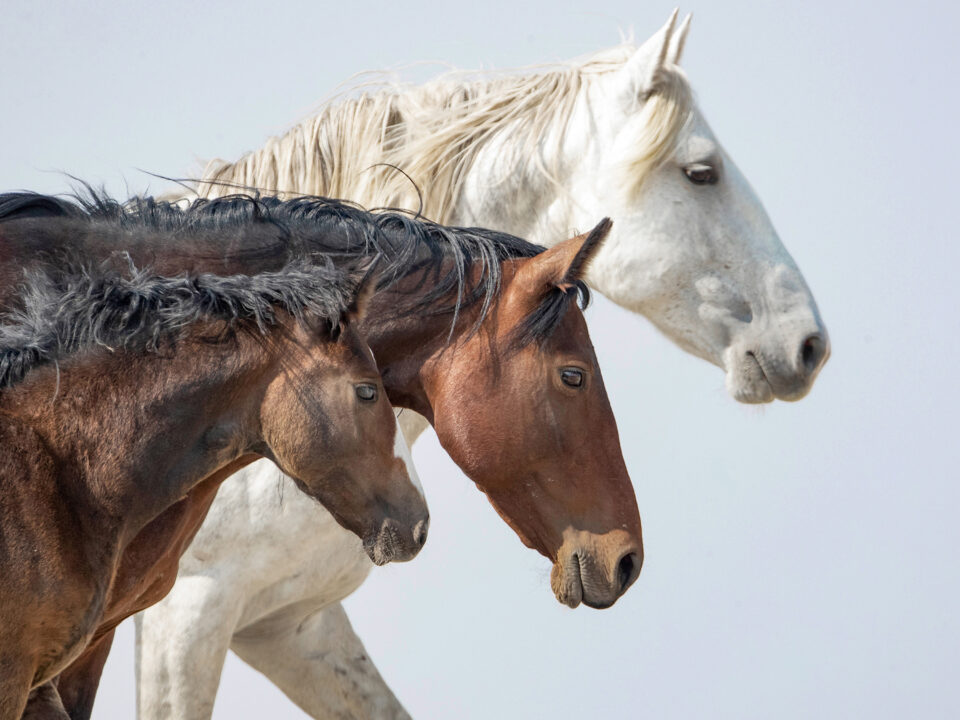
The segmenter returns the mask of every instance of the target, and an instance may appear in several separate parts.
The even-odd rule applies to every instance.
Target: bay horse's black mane
[[[302,322],[321,321],[334,338],[355,299],[359,280],[327,263],[290,265],[277,272],[229,276],[202,274],[165,277],[131,267],[127,273],[80,268],[51,275],[41,271],[28,273],[22,288],[19,307],[0,315],[0,388],[16,385],[34,368],[59,361],[94,345],[137,352],[151,352],[174,345],[199,321],[220,320],[226,324],[208,341],[223,340],[242,330],[263,334],[277,322],[276,310],[283,310]]]
[[[388,287],[400,279],[419,273],[418,290],[427,284],[431,287],[412,307],[398,308],[398,313],[453,314],[452,328],[462,308],[479,301],[483,304],[472,331],[477,331],[499,294],[502,280],[501,262],[508,259],[532,257],[544,251],[543,247],[506,233],[480,228],[443,226],[398,210],[370,212],[346,201],[310,196],[284,200],[273,197],[234,195],[213,199],[198,199],[187,205],[146,197],[136,197],[123,204],[87,186],[83,193],[67,198],[25,192],[0,194],[0,224],[18,219],[60,218],[105,227],[152,230],[173,235],[172,242],[189,243],[191,233],[223,233],[226,248],[230,231],[255,226],[268,229],[271,246],[262,248],[265,252],[286,254],[288,260],[320,254],[339,262],[355,262],[381,254],[378,288]],[[584,308],[589,302],[589,290],[579,281],[573,288],[548,292],[539,307],[524,320],[513,336],[517,347],[547,338],[567,309],[570,301],[579,297]]]

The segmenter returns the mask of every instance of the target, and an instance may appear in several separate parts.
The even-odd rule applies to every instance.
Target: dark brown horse
[[[425,502],[394,450],[395,422],[369,348],[354,328],[364,301],[355,279],[321,263],[252,276],[156,276],[130,269],[127,273],[32,273],[21,287],[21,307],[4,315],[0,330],[0,578],[0,720],[19,719],[32,688],[47,702],[45,716],[58,717],[56,692],[49,682],[82,654],[104,620],[121,564],[145,526],[198,487],[206,491],[257,456],[267,456],[326,506],[343,525],[360,536],[375,562],[410,559],[423,546],[428,518]]]
[[[171,272],[186,269],[239,272],[282,265],[290,252],[309,252],[345,263],[383,252],[382,287],[372,298],[363,328],[375,353],[391,403],[420,412],[434,424],[443,446],[484,492],[521,539],[553,562],[552,585],[557,598],[568,605],[610,606],[636,579],[642,562],[641,528],[636,501],[622,457],[615,424],[577,298],[587,293],[579,277],[609,229],[608,223],[548,251],[508,235],[473,229],[446,228],[394,213],[370,215],[343,203],[314,198],[285,202],[234,197],[195,205],[187,210],[144,200],[127,209],[100,199],[86,208],[45,196],[16,195],[0,199],[0,252],[20,268],[37,256],[61,253],[65,248],[49,241],[69,230],[71,251],[102,260],[122,249],[134,258]],[[135,591],[111,597],[113,623],[105,624],[98,645],[60,678],[60,689],[74,718],[88,717],[94,689],[108,651],[112,627],[143,601]],[[146,529],[138,539],[150,547],[153,533],[169,538],[191,537],[213,498],[197,494]],[[129,553],[122,558],[130,577],[170,575],[177,566],[148,563]],[[182,228],[190,228],[189,243],[182,238]],[[0,294],[5,269],[0,265]]]

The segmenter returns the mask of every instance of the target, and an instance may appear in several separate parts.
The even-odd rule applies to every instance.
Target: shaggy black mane
[[[219,320],[226,323],[221,333],[210,341],[231,337],[240,330],[265,334],[277,323],[276,310],[283,310],[302,322],[310,318],[327,324],[332,338],[341,327],[342,319],[355,298],[357,279],[334,268],[331,263],[290,265],[279,271],[251,275],[222,276],[203,274],[162,277],[130,266],[128,273],[83,269],[53,275],[43,272],[28,273],[20,299],[22,305],[0,317],[0,388],[16,385],[35,367],[59,361],[92,346],[149,353],[175,344],[199,321]]]
[[[30,193],[0,194],[0,223],[23,218],[60,218],[127,229],[139,228],[174,234],[183,242],[190,232],[224,232],[225,247],[231,230],[253,226],[269,227],[272,239],[289,259],[322,255],[339,264],[381,255],[378,289],[384,289],[407,277],[417,278],[413,292],[430,287],[414,304],[396,308],[397,314],[453,314],[452,329],[462,309],[477,302],[483,303],[472,331],[477,331],[500,294],[502,279],[501,263],[506,259],[534,257],[545,248],[508,234],[485,229],[442,226],[401,211],[368,212],[349,202],[311,196],[282,200],[272,197],[240,195],[194,200],[189,206],[140,196],[123,204],[87,187],[85,192],[70,199]],[[547,338],[569,305],[570,292],[558,291],[549,293],[514,336],[519,344]],[[588,301],[586,286],[579,282],[573,296]]]

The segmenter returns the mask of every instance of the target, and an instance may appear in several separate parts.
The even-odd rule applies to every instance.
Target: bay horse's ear
[[[572,289],[583,276],[588,263],[610,231],[613,222],[608,218],[603,218],[590,233],[582,234],[561,242],[544,252],[525,261],[525,265],[518,276],[523,278],[523,285],[538,296],[556,287],[565,291]]]
[[[571,289],[575,283],[583,278],[587,264],[599,248],[603,241],[608,235],[612,227],[612,221],[609,217],[605,217],[587,234],[577,236],[555,247],[554,249],[569,245],[564,254],[574,253],[566,264],[565,272],[556,285],[565,291]]]
[[[364,319],[369,303],[376,291],[379,279],[377,268],[382,258],[382,254],[378,254],[365,266],[357,272],[358,278],[353,297],[345,312],[345,320],[349,323],[359,323]]]

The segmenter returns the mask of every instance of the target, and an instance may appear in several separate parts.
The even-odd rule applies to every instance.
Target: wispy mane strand
[[[584,60],[547,67],[534,67],[511,72],[479,73],[453,71],[421,86],[385,82],[371,94],[328,102],[318,113],[294,126],[283,136],[270,138],[263,147],[232,163],[216,160],[209,162],[195,190],[201,196],[213,197],[225,193],[218,183],[264,188],[280,193],[302,193],[349,198],[368,207],[401,207],[413,211],[417,206],[416,186],[422,189],[426,215],[441,223],[450,223],[466,177],[480,152],[495,138],[510,134],[501,151],[514,156],[502,166],[529,167],[556,184],[556,168],[546,166],[537,147],[548,137],[559,148],[576,100],[592,77],[620,70],[637,48],[629,43],[600,52]],[[626,140],[626,157],[620,168],[629,175],[623,185],[635,191],[654,168],[673,152],[677,138],[693,107],[692,92],[683,72],[673,65],[662,69],[657,87],[645,99],[641,112],[630,121],[637,130]]]
[[[356,280],[327,264],[292,264],[278,272],[231,276],[205,274],[164,277],[131,266],[128,274],[82,268],[55,275],[45,272],[28,272],[20,298],[21,306],[0,317],[0,388],[13,386],[38,366],[60,361],[86,348],[96,346],[140,352],[154,352],[161,347],[175,344],[199,321],[223,320],[223,338],[240,329],[264,334],[277,323],[278,308],[303,321],[310,318],[325,322],[333,333],[338,328],[356,290]]]

